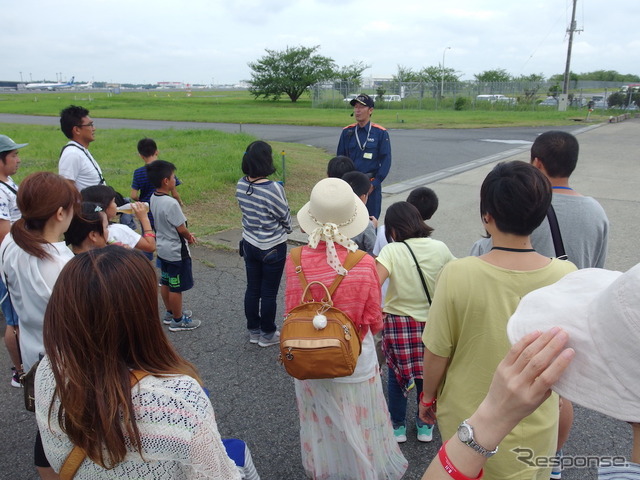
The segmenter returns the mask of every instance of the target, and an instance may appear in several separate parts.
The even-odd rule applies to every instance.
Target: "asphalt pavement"
[[[535,139],[538,134],[545,131],[544,127],[505,127],[501,128],[455,129],[398,129],[390,130],[393,160],[391,168],[384,185],[388,186],[395,184],[396,188],[405,181],[424,182],[434,182],[433,174],[442,176],[451,172],[460,172],[456,168],[469,162],[477,162],[474,166],[519,152]],[[97,129],[96,141],[100,142],[100,129],[134,129],[149,131],[167,129],[188,130],[217,130],[229,133],[246,133],[266,141],[290,142],[314,146],[325,150],[329,158],[335,155],[338,141],[342,127],[329,127],[222,123],[100,118],[95,117]],[[0,114],[0,123],[20,123],[58,127],[59,117],[9,114]],[[591,125],[578,122],[572,125],[557,128],[577,134]],[[344,124],[353,123],[353,119],[345,112]]]
[[[184,295],[186,305],[203,323],[199,329],[189,332],[167,333],[182,354],[198,367],[209,390],[222,436],[243,438],[250,446],[256,466],[264,480],[305,479],[299,452],[299,429],[293,381],[277,363],[277,347],[262,348],[248,343],[243,312],[243,296],[245,285],[244,263],[234,250],[241,233],[236,229],[202,239],[202,244],[192,249],[195,287]],[[639,262],[638,241],[640,230],[638,143],[640,120],[634,119],[622,123],[601,125],[578,134],[582,153],[571,185],[581,193],[593,196],[604,206],[611,223],[607,269],[626,270]],[[445,242],[457,257],[465,256],[473,243],[482,233],[478,203],[480,183],[501,155],[493,161],[429,183],[439,196],[440,208],[430,223],[435,229],[433,237]],[[32,449],[35,426],[34,416],[23,409],[21,390],[12,388],[9,383],[8,357],[4,348],[0,348],[0,364],[7,365],[6,381],[0,383],[0,397],[5,413],[0,419],[4,447],[0,453],[0,479],[37,479],[32,464]],[[629,425],[577,407],[573,431],[565,449],[565,456],[584,456],[576,461],[591,464],[594,456],[628,456],[631,448],[631,434]],[[441,444],[437,430],[432,444],[417,443],[414,430],[409,428],[409,440],[401,447],[410,464],[404,480],[419,479]],[[595,469],[579,468],[566,470],[562,478],[570,480],[596,480]],[[406,198],[407,192],[401,188],[402,194],[384,194],[383,209],[392,203]],[[528,160],[527,148],[520,148],[510,159]],[[299,231],[291,235],[291,243],[304,242],[304,236]],[[210,245],[220,245],[228,248],[214,248]],[[279,314],[283,313],[281,300]]]

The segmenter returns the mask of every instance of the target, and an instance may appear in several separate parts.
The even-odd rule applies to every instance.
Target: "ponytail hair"
[[[17,206],[23,216],[11,226],[11,234],[16,244],[27,253],[40,259],[50,258],[49,254],[42,245],[48,243],[43,234],[45,225],[49,219],[55,215],[61,206],[65,211],[71,208],[76,209],[80,200],[80,195],[75,186],[71,181],[57,174],[50,172],[36,172],[26,177],[21,184],[17,196]]]

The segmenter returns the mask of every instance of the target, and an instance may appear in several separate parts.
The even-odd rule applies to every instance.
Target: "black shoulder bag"
[[[432,302],[423,273],[420,267],[416,257],[412,250],[409,246],[405,241],[400,242],[404,244],[409,250],[410,253],[413,258],[423,286],[428,302],[430,306]]]

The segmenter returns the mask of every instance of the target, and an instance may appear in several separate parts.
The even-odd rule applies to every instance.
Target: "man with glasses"
[[[93,120],[89,116],[89,111],[83,107],[71,105],[61,111],[60,120],[61,130],[70,141],[62,149],[59,161],[59,174],[73,181],[79,191],[87,187],[106,184],[99,165],[88,150],[89,144],[95,140],[95,128]]]

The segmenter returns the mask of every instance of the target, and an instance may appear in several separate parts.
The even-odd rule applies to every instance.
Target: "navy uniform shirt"
[[[344,128],[341,134],[337,150],[337,155],[343,155],[349,157],[354,163],[357,170],[367,174],[373,179],[372,183],[375,188],[379,190],[390,169],[391,163],[391,151],[389,135],[386,129],[374,123],[368,123],[363,129],[355,123]],[[357,134],[360,142],[355,138]]]

